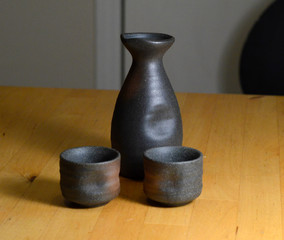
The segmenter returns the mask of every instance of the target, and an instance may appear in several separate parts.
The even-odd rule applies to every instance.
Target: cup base
[[[92,208],[100,207],[105,205],[109,203],[110,201],[103,203],[91,205],[85,205],[70,201],[65,199],[64,202],[64,203],[67,207],[77,209]]]
[[[156,201],[149,198],[147,198],[147,201],[151,206],[162,207],[168,208],[173,207],[179,207],[184,206],[191,203],[194,200],[190,201],[189,201],[181,203],[165,203]]]

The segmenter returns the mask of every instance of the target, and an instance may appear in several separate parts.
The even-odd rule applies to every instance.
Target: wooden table
[[[184,145],[200,149],[204,154],[204,185],[202,194],[199,198],[186,206],[170,208],[150,206],[144,194],[142,182],[121,178],[121,192],[120,196],[104,206],[95,208],[70,208],[65,205],[59,188],[59,155],[61,151],[71,147],[86,145],[97,145],[110,146],[110,126],[112,113],[117,95],[116,91],[0,87],[0,240],[23,239],[75,239],[125,240],[144,239],[208,240],[235,239],[241,240],[283,239],[284,207],[284,97],[235,95],[199,94],[182,93],[177,94],[182,114],[184,129]]]

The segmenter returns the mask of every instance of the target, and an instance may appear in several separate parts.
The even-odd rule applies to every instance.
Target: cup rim
[[[120,152],[115,149],[109,147],[99,146],[78,146],[80,147],[75,147],[69,148],[60,153],[60,160],[65,162],[69,164],[80,166],[93,166],[104,165],[112,163],[116,161],[119,161],[121,157]],[[87,148],[98,149],[105,149],[113,152],[116,153],[116,157],[115,157],[112,159],[100,162],[82,162],[72,161],[63,156],[68,152],[80,149],[89,149]]]
[[[149,161],[156,163],[167,165],[175,165],[188,164],[192,164],[199,161],[203,159],[203,155],[202,152],[197,149],[189,147],[183,146],[164,146],[160,147],[156,147],[148,149],[143,153],[143,158]],[[150,153],[152,152],[163,148],[166,149],[179,149],[179,150],[183,149],[189,151],[193,151],[199,154],[200,155],[196,158],[190,160],[182,161],[162,161],[159,159],[154,159],[149,156]]]

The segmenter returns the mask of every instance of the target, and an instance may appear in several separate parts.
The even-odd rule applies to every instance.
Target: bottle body
[[[142,49],[142,55],[138,50],[136,55],[130,49],[133,59],[133,63],[127,76],[117,99],[112,121],[111,136],[112,147],[118,150],[121,154],[121,175],[133,179],[143,179],[144,175],[143,162],[143,152],[148,149],[154,147],[165,146],[182,145],[182,124],[180,112],[177,100],[163,66],[162,59],[165,50],[165,46],[162,50],[155,49],[148,52]],[[145,36],[139,38],[138,41],[143,41]],[[152,37],[145,34],[148,40]]]

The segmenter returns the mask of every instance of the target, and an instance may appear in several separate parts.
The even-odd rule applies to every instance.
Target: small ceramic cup
[[[86,146],[82,147],[72,148],[65,151],[60,154],[60,184],[63,197],[69,201],[84,206],[91,207],[105,204],[118,196],[120,189],[119,173],[120,169],[120,153],[113,149],[105,147],[93,146]]]
[[[145,173],[144,184],[144,192],[149,199],[164,205],[175,206],[183,205],[190,202],[196,198],[201,194],[202,188],[203,160],[203,156],[201,152],[195,149],[181,146],[168,146],[164,147],[153,148],[144,152],[144,169]]]

